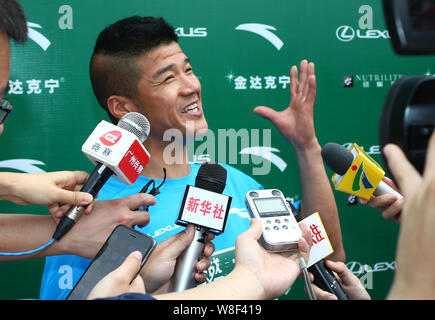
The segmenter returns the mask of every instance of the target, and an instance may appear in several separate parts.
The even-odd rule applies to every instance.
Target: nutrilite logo
[[[343,75],[343,87],[348,88],[354,87],[371,88],[380,88],[389,87],[397,80],[404,76],[403,74],[397,73],[381,73],[371,74],[360,73],[352,75]]]

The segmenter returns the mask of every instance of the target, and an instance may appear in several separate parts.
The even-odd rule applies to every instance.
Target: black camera
[[[435,0],[383,0],[383,5],[385,18],[394,49],[399,54],[435,54]]]
[[[379,142],[382,149],[387,143],[393,143],[402,148],[408,159],[421,174],[423,172],[428,142],[433,132],[435,124],[435,76],[411,76],[401,78],[395,81],[386,97],[380,118],[379,127]],[[395,52],[402,55],[419,54],[435,54],[435,0],[383,0],[384,13]],[[383,159],[388,172],[387,162]]]

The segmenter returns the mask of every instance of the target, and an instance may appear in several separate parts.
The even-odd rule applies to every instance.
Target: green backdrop
[[[8,96],[15,108],[6,124],[5,132],[0,138],[0,171],[20,171],[92,170],[92,165],[80,151],[82,144],[99,121],[109,119],[98,105],[93,95],[88,75],[88,63],[98,33],[106,26],[121,18],[136,15],[162,16],[179,30],[181,46],[191,59],[194,69],[202,84],[203,102],[210,128],[216,133],[218,129],[271,129],[271,146],[286,165],[282,172],[277,161],[272,165],[269,174],[253,176],[267,188],[279,188],[289,197],[297,200],[301,197],[296,158],[292,148],[269,122],[251,112],[256,105],[264,105],[279,109],[289,106],[288,76],[290,67],[305,58],[316,63],[318,89],[314,115],[317,136],[321,144],[333,141],[342,144],[357,142],[381,164],[378,143],[378,120],[384,99],[393,81],[405,75],[430,75],[435,69],[435,60],[430,57],[400,57],[393,52],[388,36],[380,1],[298,1],[276,0],[267,2],[258,0],[242,1],[163,0],[159,1],[135,0],[126,1],[104,0],[85,1],[81,0],[20,0],[31,27],[31,39],[24,45],[12,45],[10,89]],[[346,205],[346,194],[335,192],[339,211],[348,265],[359,277],[371,278],[368,290],[373,299],[385,299],[395,270],[395,250],[399,225],[382,218],[379,212],[361,204]],[[44,259],[33,259],[0,264],[0,299],[38,298]],[[1,201],[0,212],[48,214],[44,208],[33,206],[22,207]],[[240,155],[234,166],[250,175],[260,159],[253,155],[249,164],[242,164]],[[285,299],[307,299],[300,278]],[[28,167],[10,167],[8,160],[27,159]],[[241,30],[243,24],[256,24],[256,32]],[[214,264],[209,275],[218,267]],[[220,269],[225,266],[221,258]]]

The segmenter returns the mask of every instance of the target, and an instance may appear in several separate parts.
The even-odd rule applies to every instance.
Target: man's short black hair
[[[24,43],[27,39],[27,24],[24,12],[18,2],[14,0],[0,0],[0,30],[5,32],[8,37],[13,39],[18,43]]]
[[[94,93],[99,103],[105,110],[114,123],[119,120],[113,117],[107,107],[107,99],[112,95],[118,95],[128,97],[134,99],[137,93],[137,85],[142,76],[142,72],[136,67],[136,58],[141,55],[154,49],[163,44],[169,44],[173,42],[178,42],[178,37],[174,28],[170,25],[162,18],[134,16],[117,21],[105,28],[99,35],[96,42],[90,64],[90,77]]]

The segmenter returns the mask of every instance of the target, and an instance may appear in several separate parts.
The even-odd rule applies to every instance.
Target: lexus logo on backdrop
[[[175,30],[175,31],[179,37],[207,37],[207,28],[203,27],[188,27],[190,28],[184,27],[177,27]]]
[[[364,30],[356,29],[356,31],[350,26],[345,25],[338,27],[336,30],[336,36],[340,41],[344,42],[348,42],[352,40],[356,37],[360,39],[389,39],[390,37],[388,31],[389,30],[374,30],[376,29]]]
[[[344,42],[352,41],[355,36],[355,32],[353,28],[349,26],[344,25],[339,27],[338,27],[336,31],[336,35],[338,39]]]
[[[373,16],[374,18],[373,8],[369,5],[362,5],[357,9],[360,16],[358,20],[358,28],[354,28],[348,25],[342,25],[337,28],[335,33],[338,40],[345,42],[350,42],[356,38],[361,39],[388,39],[390,38],[388,30],[384,30],[374,29],[373,24]]]

